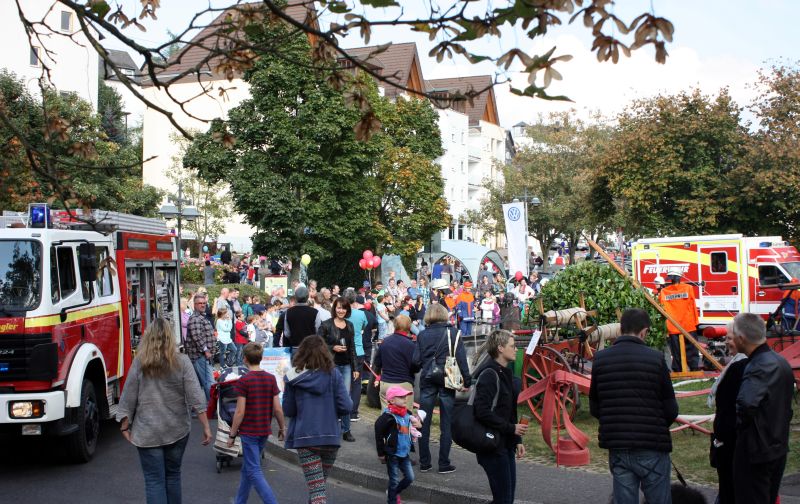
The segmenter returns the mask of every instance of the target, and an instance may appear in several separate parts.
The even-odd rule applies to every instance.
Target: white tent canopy
[[[485,259],[489,260],[495,264],[499,270],[504,272],[504,266],[503,259],[497,251],[474,242],[462,240],[441,240],[441,252],[423,253],[419,255],[425,260],[431,259],[434,264],[445,256],[451,256],[462,263],[467,270],[471,279],[474,281],[478,278],[478,274]]]

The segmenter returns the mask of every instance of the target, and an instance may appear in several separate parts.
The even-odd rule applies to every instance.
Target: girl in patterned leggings
[[[345,387],[344,379],[334,365],[327,343],[320,336],[307,336],[293,356],[292,367],[286,374],[283,402],[284,415],[290,418],[285,444],[286,449],[296,449],[309,491],[309,503],[314,504],[327,504],[326,486],[327,476],[334,463],[341,440],[341,427],[338,419],[352,410],[352,401]]]

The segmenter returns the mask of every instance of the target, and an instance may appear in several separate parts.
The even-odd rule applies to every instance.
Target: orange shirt
[[[680,283],[666,286],[660,291],[658,299],[668,314],[675,319],[682,328],[689,332],[696,330],[698,322],[698,317],[693,288],[689,285]],[[678,334],[681,332],[667,319],[667,332],[670,334]]]

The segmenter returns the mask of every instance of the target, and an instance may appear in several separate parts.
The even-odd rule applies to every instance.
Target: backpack
[[[456,335],[455,341],[452,346],[449,331],[446,335],[448,343],[448,356],[445,361],[444,368],[445,375],[444,380],[444,384],[445,388],[456,390],[461,390],[464,384],[464,380],[457,362],[455,355],[457,346],[461,333],[459,330]]]

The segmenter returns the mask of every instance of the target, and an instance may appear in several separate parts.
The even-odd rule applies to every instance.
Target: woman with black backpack
[[[478,368],[473,375],[475,380],[474,412],[475,420],[500,436],[499,446],[495,451],[488,453],[476,453],[477,460],[486,473],[491,489],[494,504],[513,504],[516,484],[516,458],[524,457],[525,449],[521,437],[526,433],[528,424],[518,422],[516,408],[518,392],[515,388],[513,372],[507,365],[516,359],[515,341],[511,333],[504,330],[494,330],[487,338],[476,354],[474,360]]]

